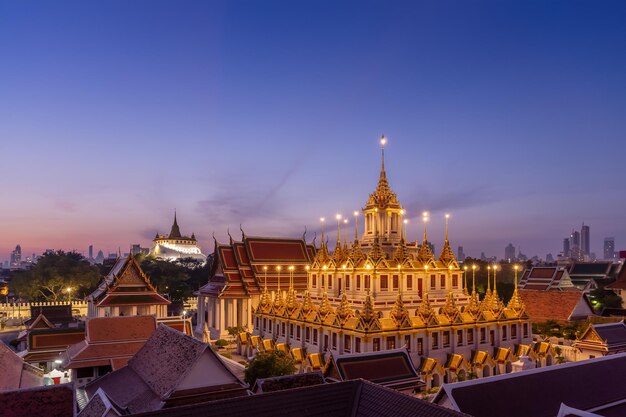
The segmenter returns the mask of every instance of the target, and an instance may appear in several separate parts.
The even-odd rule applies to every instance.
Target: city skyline
[[[86,251],[90,243],[107,253],[137,243],[148,246],[156,232],[167,233],[176,208],[183,233],[195,233],[204,252],[211,253],[213,231],[220,242],[240,235],[239,223],[249,235],[301,236],[307,226],[309,241],[319,226],[318,218],[350,213],[361,208],[376,185],[380,161],[378,138],[383,133],[389,138],[386,168],[391,186],[409,214],[409,240],[420,238],[422,210],[430,211],[429,237],[438,249],[443,242],[444,213],[451,213],[450,239],[453,246],[462,245],[467,256],[500,255],[509,241],[529,255],[557,254],[573,225],[591,225],[590,251],[601,257],[604,237],[614,237],[618,251],[626,238],[625,194],[618,175],[619,151],[626,132],[626,57],[619,53],[626,42],[625,6],[622,2],[480,3],[480,7],[454,3],[334,4],[263,6],[254,4],[189,2],[174,9],[169,2],[146,2],[95,4],[41,2],[36,8],[18,3],[1,6],[7,23],[0,26],[0,37],[13,42],[0,44],[0,51],[7,64],[0,67],[0,156],[0,176],[12,179],[2,188],[0,259],[6,259],[18,243],[28,255],[48,248]]]

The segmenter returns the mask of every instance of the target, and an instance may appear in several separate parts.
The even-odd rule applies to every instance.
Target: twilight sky
[[[617,249],[626,247],[626,195],[623,159],[626,129],[626,1],[358,1],[117,1],[0,2],[0,259],[5,259],[18,242],[27,254],[50,248],[126,250],[131,242],[148,246],[156,231],[168,233],[175,207],[183,234],[194,231],[205,251],[212,250],[211,232],[224,241],[228,227],[237,238],[241,222],[247,234],[300,236],[305,228],[317,231],[319,217],[347,214],[364,205],[378,178],[380,155],[377,140],[382,132],[389,138],[386,154],[388,179],[411,217],[409,238],[418,237],[420,211],[431,210],[430,237],[440,249],[443,236],[443,213],[451,212],[450,243],[464,246],[468,255],[504,255],[504,246],[511,242],[528,255],[558,254],[564,237],[583,222],[591,226],[592,250],[601,255],[603,237],[615,236]]]

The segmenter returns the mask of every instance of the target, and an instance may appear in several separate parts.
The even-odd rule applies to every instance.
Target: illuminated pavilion
[[[153,244],[149,252],[153,257],[171,261],[183,258],[190,258],[204,262],[206,262],[206,257],[198,246],[197,240],[193,232],[190,238],[181,234],[177,221],[176,212],[174,219],[169,235],[161,235],[157,233],[153,240]]]
[[[428,387],[472,375],[480,377],[512,371],[511,363],[523,354],[532,354],[530,323],[517,289],[507,306],[499,298],[494,272],[493,291],[490,285],[484,300],[479,298],[471,275],[457,263],[448,238],[448,215],[443,247],[438,257],[433,255],[426,228],[429,215],[425,212],[422,242],[406,242],[405,212],[388,182],[385,168],[383,136],[382,163],[378,183],[362,210],[365,226],[359,237],[357,221],[352,243],[342,231],[342,218],[337,216],[337,237],[334,249],[330,251],[323,230],[321,245],[309,251],[310,264],[304,255],[290,262],[287,252],[276,256],[271,263],[256,259],[252,264],[241,255],[248,254],[245,241],[216,246],[214,273],[207,284],[199,293],[199,317],[197,335],[205,323],[213,324],[211,335],[223,335],[217,323],[226,315],[225,326],[242,325],[254,331],[239,335],[241,352],[251,357],[259,351],[275,349],[289,351],[304,368],[315,369],[323,366],[329,356],[392,350],[405,346]],[[228,321],[233,315],[219,306],[238,301],[251,308],[252,317],[244,321]],[[249,278],[246,291],[232,292],[233,276]],[[301,249],[307,247],[306,242],[300,240]],[[224,256],[229,251],[235,255]]]

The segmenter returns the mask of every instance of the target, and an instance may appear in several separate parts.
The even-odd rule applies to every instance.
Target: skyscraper
[[[10,261],[11,266],[18,266],[21,262],[21,246],[18,244],[15,249],[11,254]]]
[[[458,246],[458,260],[463,261],[464,261],[466,257],[464,251],[463,246]]]
[[[511,244],[513,243],[509,243],[505,248],[504,255],[504,259],[510,262],[516,260],[516,247]]]
[[[607,260],[613,260],[615,256],[615,241],[614,237],[606,237],[604,240],[604,259]]]
[[[587,224],[586,226],[583,222],[581,230],[581,250],[583,255],[585,255],[589,256],[590,254],[590,228]]]
[[[570,240],[569,238],[565,238],[563,241],[563,256],[568,257],[569,257],[570,253]]]
[[[93,259],[93,245],[89,245],[88,251],[89,257],[88,259]]]

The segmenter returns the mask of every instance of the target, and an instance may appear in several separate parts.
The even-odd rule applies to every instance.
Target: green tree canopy
[[[16,272],[10,283],[11,290],[17,295],[24,296],[36,301],[61,301],[70,298],[84,298],[94,290],[100,279],[99,269],[91,264],[80,254],[76,252],[66,252],[60,250],[47,252],[39,258],[36,264],[29,270]],[[72,289],[70,294],[65,290]]]
[[[295,373],[296,369],[293,358],[287,354],[281,351],[259,352],[254,359],[249,364],[245,371],[245,381],[252,387],[258,378],[265,378],[277,376],[289,375]]]
[[[156,286],[159,293],[168,295],[172,301],[179,302],[188,297],[192,296],[194,291],[207,282],[208,278],[208,268],[199,261],[191,258],[184,258],[173,261],[168,261],[152,258],[154,257],[143,257],[140,261],[140,265],[142,269],[150,279],[152,284]]]

